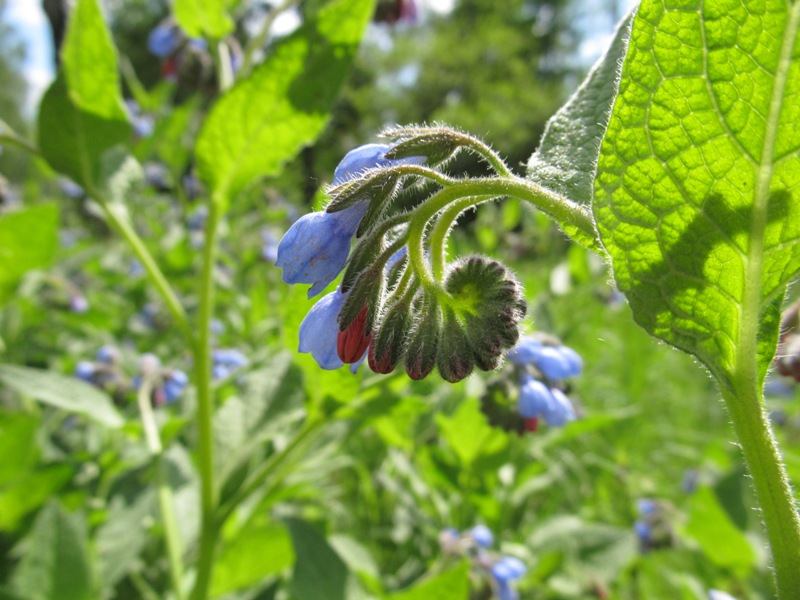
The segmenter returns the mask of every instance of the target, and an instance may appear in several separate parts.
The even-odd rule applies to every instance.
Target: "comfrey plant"
[[[370,144],[351,151],[337,167],[330,193],[332,200],[325,211],[304,216],[291,227],[279,245],[276,265],[282,268],[285,282],[313,284],[308,296],[317,295],[345,269],[339,288],[316,303],[300,328],[300,351],[311,353],[323,369],[336,369],[346,363],[356,366],[368,356],[369,368],[378,373],[391,373],[401,362],[411,379],[424,379],[435,367],[444,380],[456,382],[470,374],[475,367],[485,371],[497,368],[504,352],[516,344],[525,307],[521,287],[512,273],[498,261],[473,255],[448,265],[445,259],[445,244],[449,230],[462,211],[491,197],[461,198],[450,193],[454,186],[469,185],[469,180],[452,178],[440,168],[460,150],[474,151],[501,173],[510,173],[496,154],[477,139],[444,127],[412,128],[386,130],[393,145]],[[358,240],[350,253],[353,237]]]

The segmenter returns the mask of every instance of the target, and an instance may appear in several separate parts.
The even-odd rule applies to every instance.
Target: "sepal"
[[[435,297],[423,292],[419,298],[414,304],[415,315],[405,354],[405,366],[407,374],[414,380],[424,379],[436,366],[437,352],[443,321],[442,311]]]
[[[389,306],[382,316],[370,346],[368,358],[370,367],[375,373],[387,374],[393,371],[402,359],[406,350],[408,332],[412,324],[411,308],[412,302],[403,297]]]
[[[463,326],[452,310],[445,310],[444,325],[437,351],[437,368],[442,378],[451,383],[457,382],[468,376],[474,369],[473,351]]]
[[[465,143],[465,135],[446,127],[407,126],[384,130],[381,135],[397,142],[386,152],[386,157],[392,159],[400,159],[412,156],[425,156],[427,165],[439,165],[451,159]]]

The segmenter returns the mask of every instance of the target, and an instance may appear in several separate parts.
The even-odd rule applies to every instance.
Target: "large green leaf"
[[[666,0],[644,0],[636,15],[619,91],[601,151],[596,184],[594,210],[601,239],[611,257],[616,281],[628,298],[636,321],[652,334],[697,356],[727,389],[737,361],[752,361],[756,355],[761,379],[774,353],[779,323],[778,308],[787,284],[796,276],[800,265],[800,204],[796,196],[800,182],[800,96],[800,63],[791,59],[796,54],[800,5],[774,0]]]
[[[30,207],[0,215],[0,289],[0,305],[13,296],[17,284],[29,270],[45,267],[51,262],[58,247],[58,234],[59,212],[57,205],[50,203]]]
[[[268,59],[256,68],[249,77],[239,82],[217,102],[208,117],[198,137],[196,148],[198,168],[202,178],[219,198],[232,196],[259,177],[273,174],[304,145],[314,140],[326,124],[331,109],[373,9],[374,0],[335,0],[327,5],[293,34],[278,44]]]
[[[28,538],[26,551],[13,578],[14,588],[25,598],[29,600],[88,600],[96,598],[92,588],[90,563],[88,554],[86,525],[81,514],[69,514],[57,502],[51,502],[38,515]]]
[[[174,0],[173,9],[175,18],[188,36],[195,38],[206,36],[215,39],[222,38],[231,32],[234,26],[233,22],[227,13],[226,9],[230,2],[225,0]]]
[[[689,518],[685,528],[686,533],[695,539],[703,549],[706,556],[720,566],[737,570],[743,576],[754,566],[755,554],[753,547],[745,536],[744,532],[736,527],[720,504],[712,490],[707,487],[701,487],[692,495],[689,512]]]
[[[215,564],[212,596],[217,596],[257,584],[268,577],[279,573],[294,563],[294,551],[286,527],[273,523],[258,523],[244,526],[236,537],[225,545]]]
[[[438,600],[467,600],[469,596],[469,563],[464,561],[457,566],[418,583],[408,590],[404,590],[389,596],[389,600],[426,600],[434,598]]]
[[[126,121],[127,117],[121,94],[116,51],[110,34],[106,26],[97,0],[78,0],[70,14],[61,53],[63,68],[66,79],[70,100],[77,109],[104,119]]]
[[[80,380],[49,371],[8,364],[2,364],[0,368],[0,383],[18,392],[55,407],[84,415],[108,427],[120,427],[124,422],[122,417],[113,405],[110,397],[99,389]]]
[[[291,597],[295,600],[346,600],[349,596],[352,575],[342,560],[317,530],[307,522],[296,519],[287,519],[286,522],[291,536],[296,558],[291,584]]]
[[[37,127],[39,148],[50,166],[88,188],[95,183],[103,153],[114,146],[126,142],[131,132],[121,94],[116,51],[96,0],[78,0],[69,20],[62,50],[63,66],[56,79],[47,90],[40,105]]]
[[[606,129],[611,108],[617,93],[619,78],[619,64],[626,54],[633,12],[619,24],[616,34],[607,52],[599,59],[578,89],[568,101],[548,122],[539,146],[530,158],[527,166],[528,178],[548,189],[588,209],[592,202],[594,181],[601,141]],[[587,247],[597,247],[597,241],[585,235],[577,228],[567,223],[560,223],[566,233]]]

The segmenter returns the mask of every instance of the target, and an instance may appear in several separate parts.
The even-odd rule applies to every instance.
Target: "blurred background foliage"
[[[460,0],[440,13],[418,1],[382,1],[323,135],[288,164],[282,173],[242,193],[226,218],[216,279],[219,291],[216,346],[243,351],[249,363],[216,384],[219,400],[215,424],[223,499],[235,496],[243,479],[266,464],[275,466],[270,478],[225,525],[212,590],[218,598],[395,598],[490,598],[489,583],[474,570],[466,593],[467,560],[442,552],[440,531],[486,524],[495,534],[497,550],[521,558],[529,570],[518,586],[522,599],[703,599],[711,588],[727,589],[741,600],[771,597],[771,584],[759,521],[732,433],[711,381],[690,358],[655,342],[634,325],[600,258],[569,244],[548,220],[512,201],[484,207],[463,219],[450,244],[454,255],[470,251],[497,254],[516,270],[529,299],[528,329],[554,334],[582,355],[586,369],[569,390],[582,418],[568,425],[520,435],[489,424],[492,411],[514,411],[516,381],[509,369],[450,386],[434,380],[411,382],[404,376],[320,371],[310,357],[296,354],[297,329],[311,305],[303,291],[283,285],[273,262],[276,242],[292,221],[321,200],[319,190],[344,154],[390,124],[443,121],[485,137],[518,172],[536,146],[547,119],[567,97],[589,65],[577,50],[595,31],[576,16],[591,9],[592,23],[614,23],[620,12],[618,5],[589,6],[581,0]],[[53,579],[48,563],[71,582],[85,578],[100,598],[168,598],[164,541],[152,486],[155,477],[129,390],[122,386],[115,398],[126,424],[108,430],[85,414],[67,414],[3,385],[0,396],[0,598],[68,598],[38,581]],[[58,205],[60,220],[40,219],[32,227],[60,241],[43,267],[31,271],[1,300],[0,341],[2,363],[42,367],[66,375],[108,343],[120,349],[122,372],[135,374],[141,353],[154,353],[170,368],[192,368],[181,338],[123,242],[109,233],[94,204],[39,160],[7,144],[0,155],[2,207]],[[170,66],[147,51],[148,34],[169,14],[168,6],[159,0],[107,0],[105,9],[121,58],[125,90],[145,128],[133,146],[147,178],[127,199],[138,229],[191,310],[201,247],[203,190],[193,176],[192,141],[217,91],[203,48],[188,50],[184,63]],[[179,403],[157,407],[184,545],[190,553],[197,536],[197,480],[191,457],[194,400],[190,390]],[[0,119],[31,140],[35,109],[28,104],[21,41],[10,23],[0,20]],[[776,380],[769,402],[791,476],[800,481],[800,412],[793,387]],[[239,41],[246,42],[274,6],[270,2],[231,1]],[[312,407],[328,417],[324,425],[305,435],[304,416]],[[319,8],[323,0],[290,3],[298,21]],[[44,1],[57,33],[67,3]],[[465,161],[452,167],[479,174],[482,165]],[[72,559],[60,554],[57,539],[67,539]],[[640,500],[653,500],[655,511],[642,514]],[[320,591],[347,579],[340,592]]]

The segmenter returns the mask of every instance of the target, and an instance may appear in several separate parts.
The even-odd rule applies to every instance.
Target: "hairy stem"
[[[215,197],[209,205],[209,214],[206,222],[202,269],[200,281],[197,341],[194,348],[195,376],[197,391],[197,440],[198,470],[201,482],[201,528],[195,585],[191,596],[192,600],[205,600],[208,596],[214,562],[214,557],[218,531],[215,515],[218,503],[214,467],[213,428],[212,421],[214,408],[212,387],[211,334],[211,322],[213,318],[215,297],[214,272],[216,260],[221,203]]]

